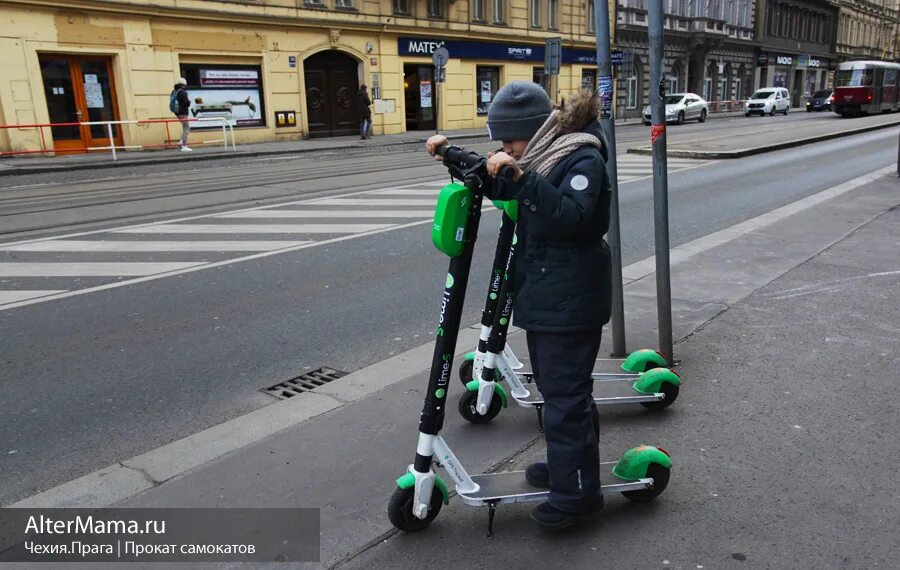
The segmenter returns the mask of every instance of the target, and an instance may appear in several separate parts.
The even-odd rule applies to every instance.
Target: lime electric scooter
[[[535,386],[533,373],[521,371],[522,365],[506,342],[512,312],[515,287],[512,269],[515,258],[515,225],[517,217],[517,202],[494,202],[503,212],[488,294],[482,316],[480,336],[476,350],[467,354],[459,370],[459,376],[467,390],[459,400],[459,411],[463,418],[472,423],[485,423],[491,421],[508,404],[508,395],[499,380],[505,380],[512,397],[519,406],[536,409],[539,429],[543,431],[542,420],[543,398]],[[594,402],[599,405],[626,404],[637,403],[652,410],[661,410],[672,404],[677,398],[681,379],[677,373],[668,369],[665,357],[652,349],[642,349],[632,353],[625,359],[603,359],[620,362],[623,372],[594,372]]]
[[[489,506],[488,536],[492,535],[496,504],[545,500],[549,490],[529,486],[522,471],[470,475],[440,434],[444,420],[447,394],[465,295],[481,213],[481,205],[485,187],[492,182],[486,171],[486,159],[472,152],[445,145],[439,152],[453,177],[464,184],[453,183],[441,189],[431,235],[437,248],[451,258],[442,299],[433,360],[419,424],[419,434],[414,463],[396,481],[397,487],[389,500],[388,515],[394,527],[407,532],[422,530],[432,522],[449,499],[449,487],[433,470],[434,465],[443,468],[453,481],[457,493],[468,506]],[[633,501],[649,501],[662,493],[668,483],[672,462],[665,450],[643,445],[627,450],[618,461],[604,464],[611,467],[612,482],[601,487],[605,493],[620,492]]]

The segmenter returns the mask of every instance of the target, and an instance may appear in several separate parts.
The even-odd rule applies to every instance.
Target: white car
[[[687,119],[696,119],[701,123],[705,122],[709,113],[709,107],[707,102],[698,95],[690,93],[678,93],[665,96],[665,104],[666,122],[675,122],[682,125]],[[651,125],[651,111],[650,106],[646,106],[642,113],[643,121],[645,125]]]
[[[767,115],[771,116],[778,112],[787,115],[790,109],[790,96],[786,88],[762,88],[753,93],[749,99],[745,102],[745,116],[748,117],[753,114]]]

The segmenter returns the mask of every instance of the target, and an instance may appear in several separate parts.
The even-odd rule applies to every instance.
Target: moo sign
[[[790,56],[777,56],[776,59],[776,64],[779,65],[783,65],[788,66],[792,65],[794,59]]]

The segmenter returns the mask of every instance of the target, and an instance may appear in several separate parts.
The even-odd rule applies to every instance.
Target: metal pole
[[[649,0],[648,20],[649,40],[651,119],[654,203],[655,254],[657,289],[657,307],[660,351],[664,353],[670,365],[674,364],[671,304],[668,209],[668,202],[664,90],[663,9],[662,0]]]
[[[898,141],[898,152],[897,169],[897,173],[899,177],[900,175],[900,141]]]
[[[117,157],[115,145],[114,141],[112,125],[111,123],[107,123],[107,127],[110,144],[110,146],[112,153],[113,160],[116,161]]]
[[[612,111],[613,85],[610,43],[609,8],[607,0],[594,0],[597,68],[597,87],[601,102],[600,126],[606,138],[608,155],[606,166],[610,186],[611,198],[608,238],[611,251],[612,304],[611,323],[613,342],[613,357],[622,357],[626,355],[621,244],[615,127],[614,113]]]

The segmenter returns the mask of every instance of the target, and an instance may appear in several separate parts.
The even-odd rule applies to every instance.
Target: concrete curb
[[[388,150],[404,146],[424,144],[427,138],[417,138],[408,140],[365,146],[336,146],[279,150],[237,151],[203,154],[168,154],[164,156],[95,163],[16,167],[0,168],[0,177],[5,176],[39,174],[70,171],[115,168],[131,166],[184,163],[211,160],[260,157],[264,156],[301,155],[339,151],[344,152],[354,152],[358,151],[362,154],[376,152],[383,149]],[[486,140],[486,135],[449,135],[448,140],[461,142]]]
[[[792,140],[774,144],[731,151],[693,151],[673,149],[667,149],[666,157],[674,158],[701,159],[736,159],[783,149],[796,147],[823,141],[855,135],[892,127],[900,125],[900,119],[892,122],[864,127],[852,130]],[[652,147],[632,147],[627,150],[628,154],[652,155]]]

